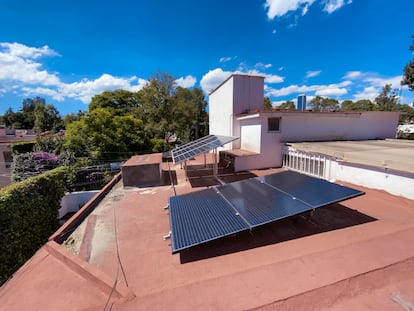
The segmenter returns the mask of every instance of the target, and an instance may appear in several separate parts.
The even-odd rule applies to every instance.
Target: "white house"
[[[414,155],[414,143],[410,142],[402,147],[395,141],[385,139],[395,139],[400,112],[375,111],[327,112],[267,110],[263,109],[264,89],[264,77],[235,74],[230,76],[209,95],[210,134],[241,137],[231,144],[226,145],[220,152],[221,159],[232,163],[236,171],[285,166],[309,174],[332,180],[338,179],[370,187],[370,182],[363,178],[355,179],[354,167],[349,166],[349,160],[360,168],[364,167],[371,171],[374,166],[378,174],[371,174],[371,179],[376,182],[374,188],[385,189],[397,188],[402,184],[414,185],[414,169],[409,161],[411,157],[405,156],[404,152]],[[341,146],[328,152],[321,147],[320,142],[341,142]],[[306,147],[297,143],[313,142],[313,148]],[[362,151],[356,156],[350,152],[356,149]],[[360,145],[350,144],[355,141],[364,141]],[[407,196],[414,198],[414,192]],[[389,178],[391,173],[397,178]],[[390,180],[397,184],[389,185]],[[380,180],[385,182],[378,186]],[[397,193],[407,197],[405,193]],[[380,140],[381,146],[376,142]]]

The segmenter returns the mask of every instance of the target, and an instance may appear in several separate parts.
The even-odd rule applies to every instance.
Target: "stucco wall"
[[[232,75],[234,91],[233,110],[234,114],[240,114],[244,112],[249,111],[259,110],[263,109],[264,93],[264,79],[263,77],[243,75]]]
[[[375,189],[383,190],[394,195],[402,196],[414,200],[414,180],[412,176],[405,176],[385,169],[369,167],[365,167],[360,165],[356,165],[333,161],[331,164],[331,178],[342,181],[348,182],[353,184]]]
[[[235,119],[235,115],[248,111],[258,110],[263,108],[264,89],[264,77],[241,75],[236,74],[231,76],[209,95],[209,122],[210,134],[224,135],[229,136],[241,136],[240,127],[239,122]],[[223,149],[227,149],[240,148],[240,140],[226,145]]]
[[[382,139],[395,137],[399,114],[398,112],[367,112],[345,113],[338,112],[332,113],[302,112],[291,112],[289,113],[279,113],[282,118],[281,129],[281,141],[286,142],[313,141],[355,140]]]
[[[209,130],[210,134],[215,134],[219,135],[232,136],[234,131],[232,130],[233,124],[233,79],[229,79],[217,89],[209,95]]]
[[[84,191],[68,193],[62,198],[61,203],[61,207],[59,210],[59,218],[61,218],[67,214],[72,212],[76,212],[100,191],[101,190],[95,190],[91,191]]]

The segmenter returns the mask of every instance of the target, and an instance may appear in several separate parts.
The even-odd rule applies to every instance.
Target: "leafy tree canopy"
[[[11,108],[7,109],[3,117],[6,127],[13,129],[32,129],[37,132],[50,131],[57,131],[63,128],[62,120],[58,111],[53,105],[45,103],[44,99],[37,97],[33,99],[25,99],[22,104],[22,108],[18,112],[14,112]]]
[[[374,110],[374,104],[369,100],[365,99],[363,100],[359,100],[355,102],[351,100],[346,100],[342,102],[340,110],[343,111],[370,111]]]
[[[273,108],[272,103],[269,97],[265,97],[264,100],[264,109],[271,109]]]
[[[296,107],[293,101],[287,101],[278,106],[279,109],[292,110],[296,110]]]
[[[107,91],[93,97],[88,112],[75,118],[67,125],[66,136],[64,147],[79,156],[92,156],[96,158],[108,157],[112,154],[118,152],[138,152],[165,149],[165,145],[160,144],[159,138],[165,140],[167,133],[175,133],[181,140],[186,141],[192,140],[208,134],[208,115],[206,110],[207,104],[202,91],[198,88],[186,89],[176,85],[175,78],[165,73],[156,75],[148,81],[146,85],[138,92],[132,92],[123,90]]]
[[[329,98],[324,98],[320,96],[315,96],[310,102],[310,106],[313,111],[322,111],[320,112],[334,111],[338,110],[339,106],[339,104],[338,100]]]
[[[411,60],[404,68],[403,78],[401,82],[402,85],[407,85],[411,91],[414,91],[414,60]],[[412,51],[414,50],[414,35],[412,35],[413,43],[410,47],[409,49]]]

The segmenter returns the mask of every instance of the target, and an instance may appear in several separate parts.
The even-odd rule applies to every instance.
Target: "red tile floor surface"
[[[52,240],[35,254],[0,290],[0,310],[7,310],[401,310],[414,310],[414,202],[379,191],[346,184],[351,187],[365,191],[365,195],[318,209],[312,217],[296,216],[267,225],[250,232],[239,234],[198,246],[178,254],[172,255],[170,241],[162,239],[169,231],[168,210],[164,209],[173,190],[170,185],[148,188],[124,188],[120,180],[88,218],[79,254],[74,254]],[[175,187],[177,194],[204,189],[215,182],[209,170],[189,171],[187,180],[179,164],[171,167],[178,183]],[[222,174],[221,179],[227,181],[275,172],[281,169],[272,169],[233,174]],[[202,158],[190,162],[190,168],[202,168]]]

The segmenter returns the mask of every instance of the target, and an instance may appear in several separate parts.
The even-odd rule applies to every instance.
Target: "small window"
[[[279,117],[270,117],[272,118],[268,118],[268,132],[279,132],[280,130],[280,126],[281,118]]]

